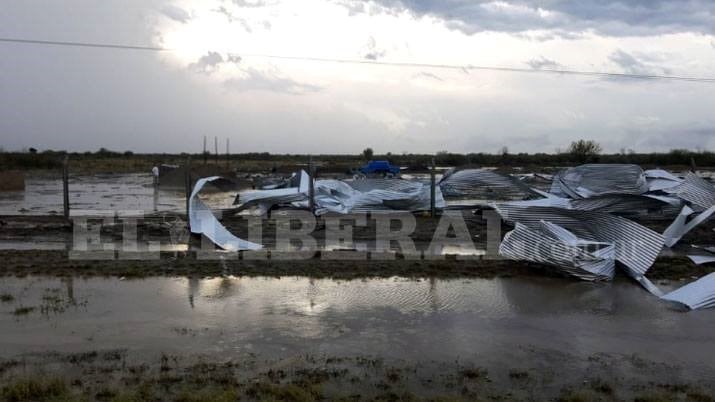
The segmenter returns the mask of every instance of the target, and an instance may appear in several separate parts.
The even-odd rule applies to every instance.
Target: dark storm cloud
[[[581,1],[563,0],[540,0],[534,1],[512,0],[495,1],[491,0],[375,0],[373,1],[389,10],[409,11],[419,16],[428,15],[444,19],[450,28],[461,30],[469,34],[484,31],[520,32],[537,29],[558,29],[568,32],[580,32],[590,29],[603,34],[616,36],[633,35],[647,35],[678,32],[715,33],[715,2],[708,0],[588,0]],[[349,11],[356,12],[361,9],[357,4],[367,2],[359,0],[353,0]]]
[[[300,95],[319,91],[323,88],[314,85],[298,82],[291,79],[278,76],[271,73],[264,72],[253,69],[248,69],[245,72],[249,75],[244,78],[234,78],[226,80],[223,84],[229,89],[237,92],[260,91],[273,92],[292,95]]]

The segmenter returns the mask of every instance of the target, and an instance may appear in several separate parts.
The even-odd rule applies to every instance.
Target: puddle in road
[[[477,361],[481,364],[518,360],[516,349],[526,346],[564,352],[585,358],[600,353],[644,356],[653,361],[682,366],[685,374],[698,378],[709,375],[715,367],[715,351],[712,347],[712,335],[715,331],[715,315],[711,311],[679,312],[624,280],[605,285],[547,278],[513,278],[454,280],[408,280],[395,278],[343,281],[296,278],[263,278],[231,277],[208,279],[160,278],[126,281],[111,278],[65,279],[32,277],[2,279],[0,294],[10,295],[11,301],[0,303],[0,358],[10,358],[26,353],[60,350],[68,353],[94,350],[123,348],[140,356],[155,356],[163,352],[229,358],[248,352],[273,357],[303,354],[334,355],[372,355],[405,360],[444,360]],[[47,309],[48,293],[56,307]]]

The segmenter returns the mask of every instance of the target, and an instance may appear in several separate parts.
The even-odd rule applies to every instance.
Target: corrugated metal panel
[[[623,194],[607,194],[591,197],[571,200],[570,205],[572,209],[588,211],[596,211],[612,213],[621,215],[636,216],[657,214],[669,217],[675,216],[679,211],[681,204],[677,198],[672,198],[667,200],[662,197],[652,197],[645,195]]]
[[[327,212],[344,213],[391,211],[397,210],[404,211],[430,210],[430,185],[419,181],[411,181],[396,179],[366,179],[350,181],[330,180],[316,180],[315,185],[315,198],[316,214],[320,215]],[[239,210],[257,205],[265,209],[275,205],[289,205],[306,209],[308,205],[308,197],[307,190],[301,180],[301,187],[271,190],[250,191],[239,194],[236,199],[241,202]],[[444,209],[445,203],[439,188],[435,188],[435,207]]]
[[[680,303],[692,309],[710,308],[715,307],[715,273],[712,273],[663,296],[662,299]]]
[[[705,180],[693,173],[688,173],[685,177],[684,181],[679,185],[674,187],[663,189],[664,192],[675,195],[684,200],[701,209],[707,209],[715,205],[715,187]]]
[[[615,247],[615,258],[627,267],[631,276],[644,275],[653,263],[663,247],[664,241],[663,236],[641,225],[627,219],[602,212],[573,210],[551,207],[527,206],[516,205],[509,203],[497,203],[492,205],[506,221],[522,223],[533,230],[538,230],[543,220],[565,228],[582,239],[605,243],[612,243]]]
[[[189,202],[189,224],[191,233],[202,234],[208,238],[222,249],[235,251],[242,250],[254,250],[261,249],[262,245],[250,242],[239,238],[230,233],[218,220],[213,214],[209,207],[205,205],[198,196],[199,193],[206,183],[214,181],[222,180],[219,176],[205,178],[199,179],[195,185],[191,194]]]
[[[641,194],[648,191],[648,184],[643,171],[638,165],[620,164],[587,164],[562,170],[554,176],[551,193],[574,198],[584,198],[606,194]]]
[[[516,178],[504,175],[485,169],[466,169],[445,175],[439,183],[443,196],[448,197],[465,197],[478,199],[499,200],[519,200],[539,198],[539,195],[526,185]]]
[[[563,228],[547,222],[541,221],[541,229],[532,229],[520,223],[516,223],[515,229],[506,234],[499,248],[500,255],[515,260],[522,260],[553,265],[563,272],[581,279],[592,281],[613,279],[615,269],[615,248],[613,244],[586,242],[581,241],[575,236]]]

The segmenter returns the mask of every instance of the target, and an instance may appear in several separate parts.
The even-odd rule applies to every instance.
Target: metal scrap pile
[[[454,172],[453,170],[447,171],[439,183],[439,187],[442,193],[446,197],[452,197],[459,198],[463,197],[475,199],[488,200],[519,200],[540,198],[539,193],[522,182],[518,179],[508,175],[503,175],[493,171],[485,169],[466,169]]]
[[[482,169],[470,169],[446,173],[435,188],[435,208],[446,208],[445,198],[488,199],[494,201],[490,205],[507,221],[515,225],[514,230],[506,234],[500,246],[500,255],[512,259],[530,261],[550,265],[569,275],[588,281],[612,280],[617,266],[656,296],[693,308],[715,307],[715,272],[666,295],[645,277],[664,246],[671,247],[696,226],[708,220],[715,211],[715,186],[691,172],[681,178],[660,169],[643,171],[639,166],[619,164],[590,164],[566,169],[554,175],[549,193],[530,187],[517,178]],[[395,179],[364,179],[360,180],[313,180],[314,214],[429,210],[431,205],[431,187],[427,181]],[[243,192],[237,196],[235,202],[239,210],[250,208],[261,214],[275,207],[309,208],[310,177],[304,171],[287,181],[288,187]],[[262,246],[238,239],[226,230],[197,196],[202,186],[216,177],[198,182],[190,200],[191,232],[205,234],[225,250],[255,249]],[[643,216],[674,220],[662,234],[629,219]],[[697,263],[712,262],[713,258],[700,256],[691,258]]]
[[[590,164],[567,169],[555,174],[550,193],[543,193],[544,199],[496,203],[492,206],[505,220],[515,224],[515,229],[505,236],[500,246],[500,254],[507,258],[549,264],[567,274],[586,280],[611,280],[615,273],[615,261],[619,262],[627,274],[636,280],[650,292],[666,300],[678,302],[691,308],[715,307],[715,274],[711,274],[687,286],[665,295],[644,276],[664,246],[671,247],[684,235],[699,224],[709,219],[715,210],[715,187],[695,174],[689,173],[682,179],[662,170],[643,171],[636,165],[608,165]],[[624,217],[642,216],[647,214],[675,218],[670,226],[661,234]]]
[[[431,197],[429,184],[419,181],[413,181],[398,179],[362,179],[360,180],[314,180],[314,192],[315,214],[320,215],[330,212],[345,214],[361,212],[372,212],[402,210],[407,211],[430,210]],[[262,214],[275,206],[285,206],[299,208],[309,208],[309,184],[310,178],[303,170],[297,187],[269,190],[248,191],[239,194],[234,202],[240,210],[251,208],[256,208],[256,212]],[[444,208],[444,200],[438,187],[435,193],[435,207]]]

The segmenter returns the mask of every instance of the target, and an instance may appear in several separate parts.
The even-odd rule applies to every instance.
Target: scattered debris
[[[603,212],[593,211],[580,211],[553,207],[531,206],[524,206],[518,203],[501,203],[493,205],[496,211],[508,222],[520,223],[533,230],[540,230],[543,226],[542,222],[547,222],[564,229],[583,240],[614,245],[615,249],[615,259],[625,266],[628,274],[634,277],[645,274],[659,254],[664,242],[663,236],[639,224],[624,218]],[[538,242],[544,239],[533,239]]]
[[[539,229],[532,229],[522,224],[517,222],[514,229],[505,236],[499,248],[500,255],[512,259],[543,263],[558,267],[564,272],[584,280],[596,281],[613,279],[615,272],[615,246],[611,243],[596,242],[580,239],[569,231],[555,224],[541,220],[539,224]]]
[[[430,209],[430,187],[428,183],[399,179],[378,179],[334,180],[315,180],[314,187],[315,214],[320,215],[330,212],[345,214],[360,212],[391,211],[397,210],[406,211],[415,211],[426,210]],[[309,205],[309,184],[310,178],[306,172],[302,170],[297,187],[293,187],[270,190],[247,191],[239,194],[233,204],[238,204],[238,211],[253,207],[257,209],[256,213],[263,214],[275,206],[283,206],[307,209]],[[437,187],[436,192],[436,207],[442,209],[445,205],[441,193]]]
[[[715,307],[715,273],[711,273],[693,282],[663,296],[662,299],[680,303],[688,307],[692,310],[697,309]]]
[[[253,250],[262,249],[261,245],[244,240],[237,237],[230,233],[218,220],[207,205],[197,196],[205,184],[222,179],[217,176],[199,179],[191,194],[189,202],[189,219],[191,232],[197,234],[202,234],[224,250],[234,251],[243,250]]]
[[[638,165],[618,164],[587,164],[563,170],[554,176],[551,189],[551,193],[564,197],[570,197],[575,199],[607,194],[642,194],[648,191],[648,184],[643,170]]]
[[[708,220],[715,212],[715,187],[692,172],[681,178],[661,169],[643,171],[638,165],[612,164],[588,164],[563,170],[554,175],[549,193],[530,187],[516,177],[501,174],[485,169],[470,169],[447,172],[435,188],[435,206],[440,209],[446,208],[444,197],[465,197],[498,201],[490,204],[506,221],[514,223],[516,228],[505,235],[499,250],[501,255],[511,259],[531,261],[555,266],[565,273],[588,281],[613,280],[617,260],[627,274],[656,296],[685,305],[692,309],[715,306],[715,276],[711,274],[666,295],[645,276],[664,246],[671,247],[696,226]],[[429,210],[431,198],[430,184],[426,181],[385,178],[349,180],[314,180],[314,214],[321,215],[329,212],[343,214],[362,212]],[[304,170],[287,180],[266,185],[260,190],[241,192],[234,201],[238,211],[251,208],[261,215],[278,206],[306,209],[310,206],[309,193],[310,178]],[[206,182],[220,182],[219,176],[198,180],[190,199],[190,223],[192,233],[202,233],[224,250],[256,250],[263,246],[237,238],[227,231],[197,195]],[[626,218],[641,216],[675,217],[671,225],[661,234]],[[697,264],[715,261],[713,256],[689,256]],[[374,170],[379,170],[381,161],[372,161]]]
[[[456,171],[451,170],[445,173],[439,183],[442,194],[447,197],[465,197],[489,200],[520,200],[541,198],[541,194],[538,191],[531,188],[515,177],[500,174],[491,170],[481,169],[467,169],[454,172]]]

